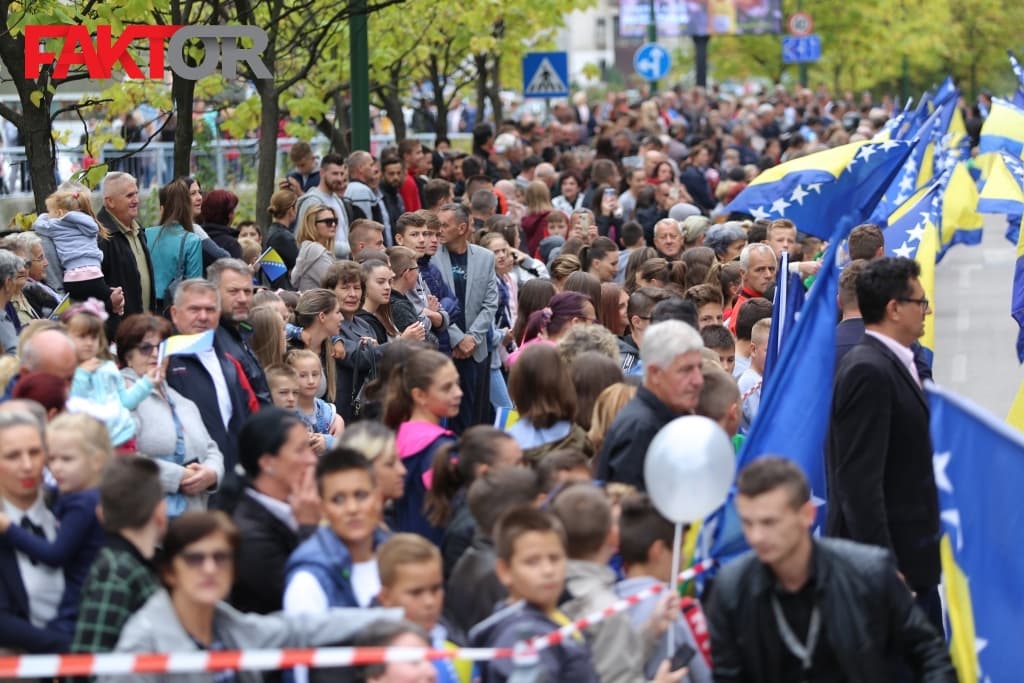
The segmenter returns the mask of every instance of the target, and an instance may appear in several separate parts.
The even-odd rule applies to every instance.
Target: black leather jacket
[[[897,574],[895,561],[888,550],[838,539],[815,539],[814,569],[824,631],[848,683],[876,683],[889,680],[889,657],[902,657],[918,672],[925,683],[957,683],[945,642],[913,601],[913,596]],[[774,681],[780,670],[781,644],[770,601],[775,581],[769,571],[751,552],[724,566],[715,582],[708,612],[712,644],[715,683],[741,682],[766,683]]]

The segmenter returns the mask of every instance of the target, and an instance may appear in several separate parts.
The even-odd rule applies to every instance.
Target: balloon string
[[[674,532],[671,591],[675,600],[679,595],[679,580],[681,556],[682,534],[682,523],[676,523]],[[675,629],[671,624],[667,631],[667,643],[668,657],[672,657],[675,651],[674,635]]]

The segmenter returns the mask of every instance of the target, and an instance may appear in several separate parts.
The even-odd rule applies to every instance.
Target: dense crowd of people
[[[792,277],[812,288],[824,245],[789,221],[730,214],[726,206],[763,167],[880,131],[886,113],[804,93],[763,101],[713,99],[696,90],[642,102],[556,104],[552,123],[478,124],[471,154],[407,139],[379,154],[316,155],[306,142],[290,148],[293,170],[269,200],[270,226],[239,219],[237,194],[181,177],[159,189],[160,218],[142,220],[137,179],[123,171],[107,174],[98,193],[68,182],[52,194],[33,228],[0,241],[0,383],[0,646],[25,653],[210,651],[352,642],[363,645],[508,647],[605,608],[623,596],[672,579],[673,529],[645,493],[644,460],[653,437],[674,418],[695,413],[715,421],[739,449],[757,415],[771,328],[772,298],[783,254]],[[913,261],[883,258],[884,234],[867,224],[852,232],[840,289],[840,354],[828,451],[830,540],[811,536],[816,511],[803,473],[784,458],[762,457],[738,476],[738,512],[752,553],[726,565],[701,595],[655,597],[576,633],[528,661],[390,663],[343,671],[295,668],[287,677],[404,681],[843,681],[954,680],[938,612],[938,515],[921,381],[931,373],[916,342],[929,309]],[[258,680],[256,672],[219,672],[202,680]],[[183,350],[167,340],[192,334]]]

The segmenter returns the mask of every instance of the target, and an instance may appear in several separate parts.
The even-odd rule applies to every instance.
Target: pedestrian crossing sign
[[[569,93],[568,57],[566,52],[540,52],[526,54],[522,59],[524,97],[545,98],[567,97]]]

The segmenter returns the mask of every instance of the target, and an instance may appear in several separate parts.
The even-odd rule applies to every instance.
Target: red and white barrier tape
[[[548,634],[532,639],[524,644],[520,649],[527,652],[543,650],[548,647],[557,645],[574,634],[598,623],[609,617],[621,612],[636,604],[668,589],[667,585],[659,583],[613,603],[603,610],[593,614],[587,615]],[[699,563],[680,573],[678,583],[684,583],[709,570],[715,566],[715,560],[710,559]]]
[[[191,673],[227,670],[278,670],[299,666],[318,667],[353,666],[390,662],[453,659],[483,661],[512,657],[512,648],[466,648],[455,650],[433,650],[425,648],[391,647],[331,647],[308,649],[276,649],[260,650],[138,654],[118,653],[114,654],[30,655],[0,657],[0,678],[44,678],[68,676],[139,674]]]
[[[464,648],[451,650],[399,647],[347,647],[170,653],[141,653],[0,656],[0,678],[50,678],[54,677],[141,674],[177,674],[232,670],[276,670],[304,666],[313,668],[363,665],[393,662],[451,659],[481,661],[508,658],[522,654],[529,655],[558,644],[578,630],[582,630],[667,589],[664,585],[658,584],[617,602],[598,613],[588,615],[562,628],[513,648]],[[716,565],[713,559],[693,566],[680,574],[678,582],[688,581]]]

